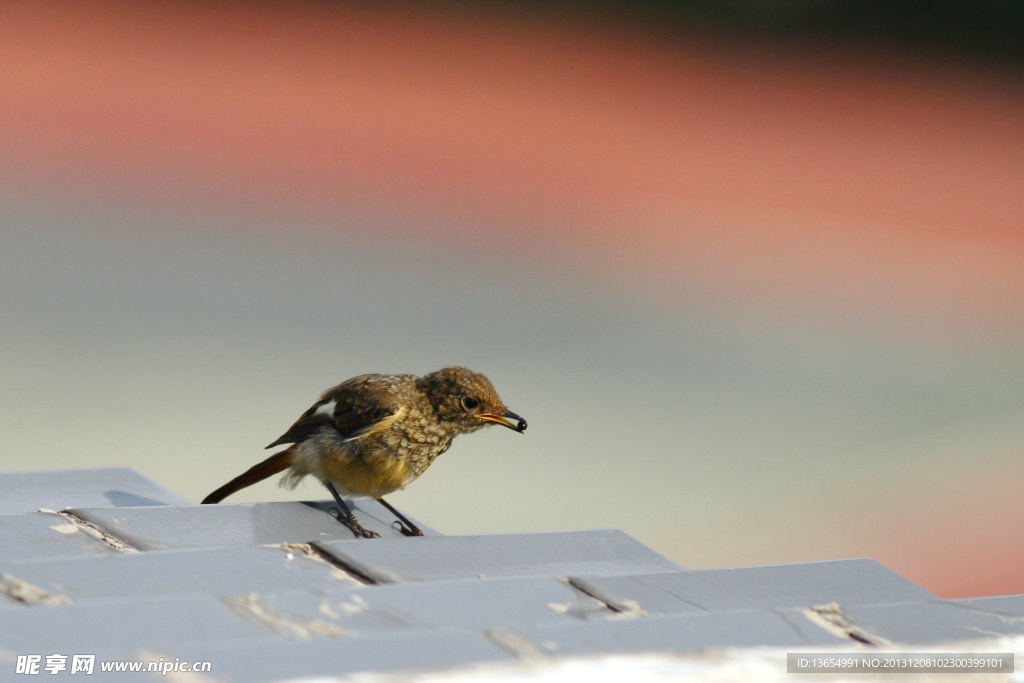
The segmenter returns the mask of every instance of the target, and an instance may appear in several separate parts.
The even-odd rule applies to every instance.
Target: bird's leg
[[[382,498],[376,500],[393,513],[401,525],[399,530],[406,536],[423,536],[423,532],[418,527]]]
[[[357,519],[350,509],[344,502],[334,486],[328,482],[324,482],[325,486],[331,493],[339,507],[339,512],[338,521],[346,525],[357,537],[370,538],[379,538],[379,534],[365,529],[358,523]]]

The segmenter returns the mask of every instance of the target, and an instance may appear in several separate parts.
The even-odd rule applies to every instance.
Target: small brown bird
[[[381,497],[403,488],[420,476],[438,456],[447,451],[455,437],[496,423],[522,433],[528,423],[505,406],[487,376],[463,367],[446,367],[423,376],[367,374],[354,377],[330,389],[283,434],[266,448],[291,444],[207,496],[202,504],[217,503],[235,492],[287,469],[280,485],[293,488],[307,475],[315,476],[328,488],[340,508],[339,520],[360,537],[371,538],[379,535],[362,527],[341,496],[368,496],[376,499],[397,517],[403,534],[421,536],[423,532]]]

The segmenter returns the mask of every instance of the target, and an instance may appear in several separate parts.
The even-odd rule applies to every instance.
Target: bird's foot
[[[406,536],[422,536],[424,535],[421,529],[414,525],[408,525],[399,520],[397,520],[391,525]]]
[[[335,508],[330,508],[329,513],[338,521],[343,524],[353,532],[356,537],[369,538],[381,538],[379,533],[365,529],[359,524],[354,514],[345,515]]]
[[[366,530],[354,521],[349,527],[357,537],[372,539],[373,538],[380,538],[380,534],[370,530]]]

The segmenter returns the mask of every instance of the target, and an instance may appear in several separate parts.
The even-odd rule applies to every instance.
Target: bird
[[[265,448],[286,447],[209,494],[201,504],[213,504],[240,490],[283,471],[281,486],[292,489],[309,474],[320,480],[331,493],[339,509],[337,518],[359,538],[374,538],[380,535],[362,527],[342,496],[374,497],[396,517],[398,528],[405,536],[422,536],[421,530],[382,498],[386,495],[404,488],[421,475],[437,457],[449,449],[455,437],[497,424],[523,434],[528,422],[505,406],[490,380],[484,374],[459,366],[448,366],[420,377],[410,374],[366,374],[355,376],[323,392],[318,401],[305,411],[287,431]]]

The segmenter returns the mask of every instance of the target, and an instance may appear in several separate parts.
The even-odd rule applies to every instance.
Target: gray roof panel
[[[297,589],[317,590],[337,586],[356,586],[361,584],[328,562],[308,556],[298,548],[290,550],[277,547],[239,548],[121,554],[106,557],[69,559],[60,562],[32,561],[17,563],[0,563],[0,571],[48,591],[69,597],[74,602],[84,599],[137,596],[141,597],[196,593],[220,596],[236,596],[255,591]]]
[[[67,519],[53,512],[35,512],[33,513],[0,515],[0,565],[7,562],[23,560],[49,560],[79,557],[93,557],[118,553],[109,545],[87,533]]]
[[[39,471],[0,472],[0,514],[11,514],[49,509],[58,511],[74,507],[125,507],[175,505],[193,505],[190,501],[148,479],[131,468],[123,467]]]
[[[808,607],[834,602],[842,605],[936,600],[936,596],[869,558],[845,560],[651,574],[617,577],[572,577],[573,583],[598,598],[612,604],[635,605],[649,614],[670,614],[696,610],[720,610],[754,608]]]
[[[177,643],[269,643],[281,638],[274,630],[255,618],[248,618],[223,600],[205,596],[173,596],[168,598],[157,598],[87,601],[56,606],[39,606],[0,610],[0,648],[17,653],[88,653],[102,651],[126,653],[137,648],[164,649]]]
[[[828,634],[820,629],[807,627],[811,625],[793,612],[785,614],[766,610],[733,610],[711,613],[703,612],[576,623],[544,624],[520,633],[548,654],[579,654],[657,651],[684,652],[709,648],[771,646],[848,645],[851,641]]]
[[[336,540],[356,540],[350,530],[324,510],[334,503],[313,503],[288,502],[276,503],[225,504],[175,507],[101,508],[73,509],[73,513],[138,549],[154,550],[241,547],[256,545]],[[389,524],[394,517],[376,502],[361,498],[353,508],[365,528],[376,531],[386,538],[406,539],[403,535]],[[425,533],[438,533],[424,528]]]
[[[438,669],[479,662],[512,660],[514,656],[480,634],[442,631],[380,634],[371,637],[349,638],[344,637],[262,644],[214,645],[193,643],[168,648],[167,655],[189,661],[210,661],[212,665],[208,677],[228,683],[258,683],[296,678],[302,676],[339,676],[359,672],[386,672]]]
[[[1024,620],[1017,618],[1009,618],[998,611],[973,608],[957,603],[937,600],[929,603],[848,606],[843,609],[853,621],[869,633],[885,638],[895,643],[914,644],[996,637],[1006,635],[1024,635]]]
[[[1024,595],[1006,595],[953,600],[948,601],[949,604],[957,605],[982,614],[999,615],[1006,617],[1024,619]]]
[[[538,624],[610,618],[616,614],[602,603],[575,589],[565,582],[547,578],[469,580],[408,584],[382,584],[353,589],[332,587],[314,592],[293,591],[262,594],[257,598],[266,611],[302,621],[321,619],[346,631],[360,634],[401,629],[461,629],[481,631],[492,629],[531,628]]]
[[[681,570],[681,566],[659,554],[619,530],[608,529],[587,531],[407,538],[392,540],[317,542],[317,546],[337,559],[341,564],[373,581],[383,583],[501,577],[564,577],[579,574],[596,576],[638,574]]]

